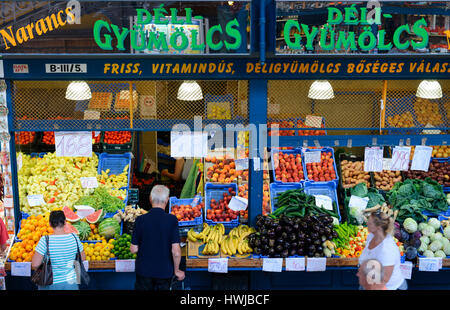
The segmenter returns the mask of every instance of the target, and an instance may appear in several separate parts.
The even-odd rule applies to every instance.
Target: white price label
[[[259,157],[254,157],[253,160],[254,171],[260,171],[261,169],[261,161]]]
[[[263,265],[262,269],[263,271],[272,272],[281,272],[282,270],[282,265],[283,259],[281,258],[263,258]]]
[[[56,156],[63,157],[92,157],[92,132],[55,132],[55,138]]]
[[[80,181],[81,181],[82,188],[97,188],[98,186],[97,178],[95,177],[80,177]]]
[[[130,259],[128,260],[115,260],[115,271],[118,272],[135,272],[135,261],[134,259]]]
[[[441,258],[419,257],[419,271],[434,272],[438,272],[442,263],[442,259]]]
[[[415,149],[411,165],[411,170],[415,170],[428,171],[430,164],[432,153],[433,148],[431,147],[418,145]]]
[[[330,197],[323,195],[314,195],[315,199],[315,202],[317,207],[321,207],[332,211],[333,209],[332,200]]]
[[[362,210],[366,209],[369,199],[368,197],[362,198],[361,197],[352,195],[349,202],[349,208],[356,207],[362,211]]]
[[[219,273],[228,273],[228,258],[209,258],[208,261],[208,272]]]
[[[246,210],[248,205],[248,199],[241,197],[237,196],[233,196],[231,199],[229,204],[228,207],[234,211],[237,211]]]
[[[410,158],[411,147],[402,147],[396,146],[398,147],[394,147],[392,155],[391,168],[390,170],[395,171],[407,171],[408,169]]]
[[[289,257],[285,259],[286,269],[286,271],[305,271],[305,258],[303,257],[298,257],[300,258],[294,257]]]
[[[77,215],[81,218],[83,219],[84,218],[95,212],[95,209],[89,206],[85,205],[74,205],[74,207],[77,211]]]
[[[366,147],[365,149],[364,166],[364,171],[369,172],[381,172],[383,169],[383,149],[378,147]]]
[[[412,273],[413,265],[411,261],[406,261],[405,263],[401,263],[400,265],[400,269],[402,274],[405,279],[410,280],[412,275]]]
[[[326,258],[324,257],[316,257],[310,258],[308,257],[307,259],[306,270],[308,272],[325,271],[326,269]]]
[[[308,163],[320,163],[321,161],[321,151],[312,151],[310,152],[304,152],[304,157],[306,165]]]
[[[383,170],[386,171],[390,170],[391,168],[392,159],[390,158],[383,158]]]
[[[31,262],[12,262],[11,265],[11,275],[14,276],[19,276],[30,277],[31,275]]]
[[[323,119],[322,117],[318,116],[307,115],[305,119],[305,125],[308,127],[320,128],[322,127],[322,123]]]
[[[248,158],[245,158],[241,159],[236,159],[235,162],[235,170],[247,170],[249,167],[249,162]]]
[[[36,195],[28,195],[27,198],[28,203],[31,207],[44,205],[46,204],[45,202],[42,194],[38,194]]]

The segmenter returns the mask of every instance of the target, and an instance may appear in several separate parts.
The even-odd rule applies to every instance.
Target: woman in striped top
[[[81,242],[76,234],[67,234],[64,230],[66,219],[63,211],[51,211],[49,219],[50,225],[53,229],[53,234],[49,236],[49,253],[53,274],[53,284],[48,286],[37,288],[41,290],[78,290],[77,276],[75,271],[75,267],[74,263],[78,249],[77,246],[79,247],[82,260],[84,261],[86,257]],[[43,261],[44,256],[47,251],[47,244],[45,236],[42,236],[39,242],[35,249],[35,253],[32,259],[32,268],[35,269],[40,266]]]

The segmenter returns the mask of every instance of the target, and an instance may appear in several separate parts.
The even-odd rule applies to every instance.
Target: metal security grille
[[[380,80],[335,80],[329,81],[334,93],[334,99],[312,99],[308,97],[314,81],[277,81],[271,80],[268,85],[268,124],[276,123],[282,128],[300,128],[307,115],[314,115],[323,117],[324,134],[333,135],[356,134],[377,134],[380,128],[388,128],[382,133],[414,134],[421,133],[423,128],[434,127],[444,130],[450,126],[449,119],[447,115],[450,111],[450,81],[446,80],[438,81],[442,89],[443,97],[439,99],[422,99],[415,95],[421,80],[391,80],[384,82]],[[280,130],[279,135],[287,135],[318,134],[305,132],[298,130]],[[381,103],[384,88],[386,92],[386,105],[384,112]],[[327,90],[318,88],[319,97],[326,94]],[[333,130],[326,130],[333,127]]]
[[[206,122],[216,123],[221,126],[235,122],[248,123],[248,81],[242,81],[96,81],[87,81],[87,85],[75,85],[68,81],[14,81],[12,88],[13,113],[15,129],[41,131],[52,130],[124,130],[132,128],[142,130],[169,130],[176,123],[184,121],[188,124],[192,123],[194,117],[199,116]],[[83,97],[90,92],[91,98]]]

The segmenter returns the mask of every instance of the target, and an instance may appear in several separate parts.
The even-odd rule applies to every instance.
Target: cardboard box
[[[219,252],[215,255],[204,255],[201,253],[204,248],[205,244],[199,241],[195,242],[188,241],[187,250],[187,254],[188,258],[219,258],[221,257],[221,253],[220,249]]]

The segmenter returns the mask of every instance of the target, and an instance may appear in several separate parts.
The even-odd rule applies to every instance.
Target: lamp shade
[[[419,85],[417,89],[416,96],[421,98],[430,99],[435,99],[442,98],[442,89],[438,81],[434,80],[423,80]]]
[[[68,85],[65,98],[69,100],[87,100],[91,99],[92,96],[91,91],[89,86],[86,82],[82,81],[73,81]]]
[[[177,99],[185,101],[193,101],[202,100],[203,96],[202,91],[200,86],[197,82],[193,81],[184,81],[180,86],[178,90]]]
[[[314,81],[311,85],[309,90],[308,97],[308,98],[315,99],[330,99],[334,98],[334,93],[333,89],[331,85],[328,81]]]

